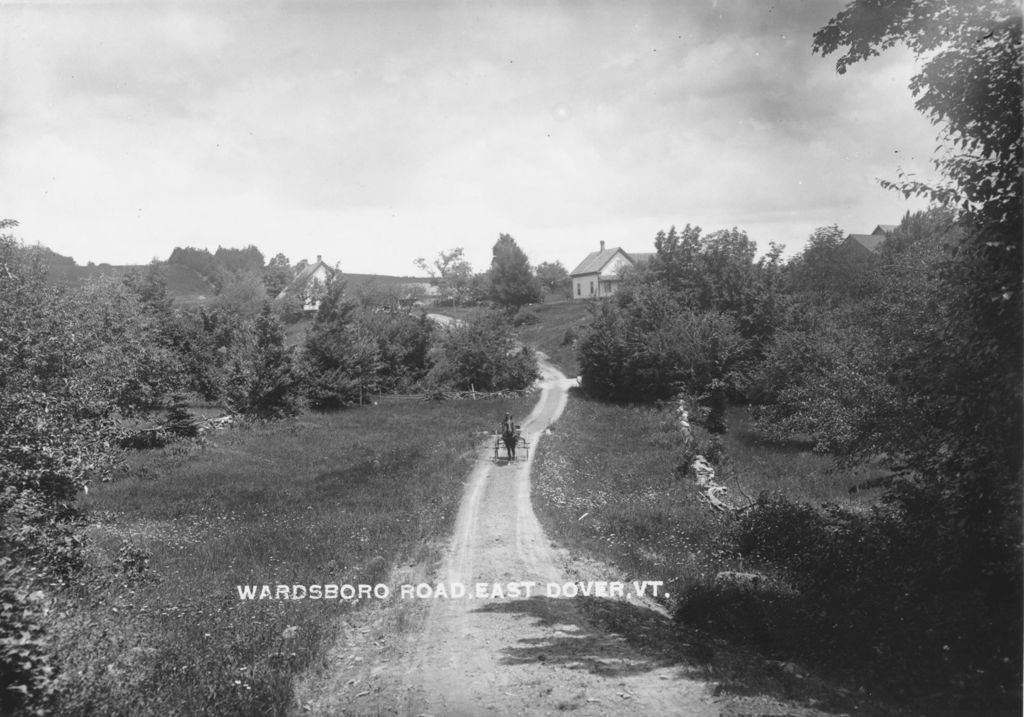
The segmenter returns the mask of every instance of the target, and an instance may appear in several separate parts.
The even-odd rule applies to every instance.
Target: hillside
[[[571,330],[574,334],[587,321],[589,302],[583,301],[565,301],[534,306],[529,309],[539,317],[539,323],[523,325],[517,329],[519,339],[522,343],[532,346],[546,354],[552,362],[570,376],[576,376],[578,367],[572,341],[573,333],[566,334]]]
[[[76,288],[101,279],[120,279],[135,271],[145,271],[149,265],[118,265],[90,263],[84,266],[76,264],[73,258],[61,255],[40,245],[37,250],[45,265],[50,283]],[[165,274],[168,294],[178,303],[184,305],[202,305],[218,293],[213,284],[195,269],[185,264],[165,262],[161,264]],[[385,288],[414,284],[426,285],[430,280],[426,277],[380,275],[372,274],[342,273],[349,290],[372,285]]]
[[[54,285],[61,285],[75,288],[82,287],[91,282],[103,279],[121,279],[134,271],[144,272],[149,265],[132,265],[90,264],[83,266],[75,264],[72,258],[63,256],[43,247],[39,247],[39,251],[45,265],[49,282]],[[212,285],[192,268],[179,264],[162,264],[166,279],[168,293],[176,302],[187,305],[203,304],[217,293]]]

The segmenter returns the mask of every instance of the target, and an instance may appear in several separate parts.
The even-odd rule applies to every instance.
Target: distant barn
[[[341,273],[348,293],[353,295],[378,296],[382,305],[393,303],[406,307],[431,304],[437,298],[438,288],[427,278],[420,277]],[[314,312],[318,310],[329,283],[340,271],[324,263],[322,256],[318,255],[316,261],[300,268],[295,277],[276,297],[281,300],[291,297],[300,297],[303,311]]]
[[[884,225],[880,224],[869,234],[849,234],[843,242],[837,248],[851,257],[865,257],[879,253],[884,242],[896,229],[897,225]]]

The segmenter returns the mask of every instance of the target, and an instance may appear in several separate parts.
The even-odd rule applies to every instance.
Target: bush
[[[492,311],[482,311],[472,315],[465,321],[447,327],[438,345],[431,355],[431,368],[426,380],[430,386],[462,390],[492,391],[525,389],[539,376],[534,351],[528,347],[517,348],[505,314]]]
[[[741,594],[719,586],[697,588],[681,601],[676,618],[744,640],[750,639],[762,648],[787,651],[814,660],[860,666],[894,693],[917,692],[919,697],[939,693],[952,687],[972,709],[998,709],[1019,700],[1021,633],[1019,591],[1013,571],[1000,567],[1013,547],[988,546],[966,564],[963,558],[971,538],[943,525],[948,517],[959,512],[963,497],[943,496],[914,483],[903,483],[889,498],[887,503],[863,514],[833,506],[818,508],[764,495],[740,519],[732,535],[736,550],[746,558],[777,572],[796,594],[761,591]]]
[[[39,713],[52,695],[54,674],[45,638],[45,614],[42,589],[65,583],[82,565],[81,541],[78,535],[74,498],[89,481],[109,474],[116,436],[111,419],[120,386],[96,383],[96,346],[103,341],[96,324],[82,319],[85,308],[71,296],[46,286],[40,265],[10,237],[0,234],[0,347],[0,476],[0,649],[0,710],[7,714],[16,708]],[[12,224],[0,220],[0,231]]]
[[[229,381],[229,399],[236,410],[262,418],[278,418],[294,414],[298,412],[299,382],[293,366],[292,351],[284,346],[284,329],[267,302],[255,322],[252,348],[235,360]]]
[[[362,330],[376,341],[379,361],[376,377],[377,389],[383,391],[410,391],[426,376],[428,368],[428,355],[435,331],[435,324],[423,314],[418,317],[400,310],[390,311],[363,309],[358,312],[356,319]]]
[[[534,325],[540,323],[541,320],[539,315],[535,309],[525,307],[521,307],[515,314],[513,318],[513,325],[517,327],[525,325]]]
[[[801,637],[806,638],[806,610],[800,600],[790,592],[771,585],[753,587],[729,582],[712,584],[699,583],[687,588],[677,607],[674,618],[679,623],[702,628],[720,634],[727,635],[736,642],[754,646],[773,656],[785,656],[791,653],[793,646]]]
[[[637,292],[624,308],[610,301],[602,304],[588,326],[582,330],[576,348],[583,388],[590,394],[601,399],[621,401],[643,401],[668,398],[682,390],[699,395],[729,378],[734,364],[743,351],[743,343],[733,319],[717,312],[680,310],[671,300],[653,289],[649,292]]]
[[[361,399],[363,391],[376,391],[381,361],[378,343],[356,320],[357,305],[347,297],[344,281],[336,277],[330,283],[322,300],[314,323],[307,335],[300,359],[300,371],[310,403],[314,408],[329,409],[350,405]]]
[[[11,714],[20,709],[28,713],[44,714],[56,691],[56,670],[52,664],[44,630],[45,594],[31,587],[32,580],[6,556],[0,560],[0,713]]]

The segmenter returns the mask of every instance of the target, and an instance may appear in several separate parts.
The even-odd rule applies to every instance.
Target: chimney
[[[606,241],[602,240],[600,242],[600,250],[602,253],[605,249],[605,242]]]
[[[317,262],[318,264],[322,262],[322,255],[317,254]]]

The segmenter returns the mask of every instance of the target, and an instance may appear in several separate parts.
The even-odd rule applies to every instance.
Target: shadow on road
[[[503,664],[516,664],[540,662],[589,670],[597,674],[612,676],[630,675],[665,667],[677,666],[689,674],[704,677],[704,670],[699,659],[699,650],[694,653],[675,641],[672,622],[654,610],[616,600],[593,598],[557,599],[537,596],[529,599],[487,604],[475,612],[512,614],[534,619],[536,624],[550,628],[550,635],[542,638],[526,637],[504,650]]]
[[[534,620],[532,626],[546,626],[549,634],[543,637],[533,637],[534,631],[524,627],[525,636],[502,650],[501,664],[539,663],[584,670],[604,676],[623,677],[671,667],[675,677],[717,682],[722,692],[737,696],[767,697],[810,704],[827,711],[856,709],[855,701],[820,680],[787,673],[781,663],[774,663],[678,624],[655,610],[618,600],[588,597],[562,598],[533,597],[529,599],[490,603],[474,611],[481,613],[504,613]]]

